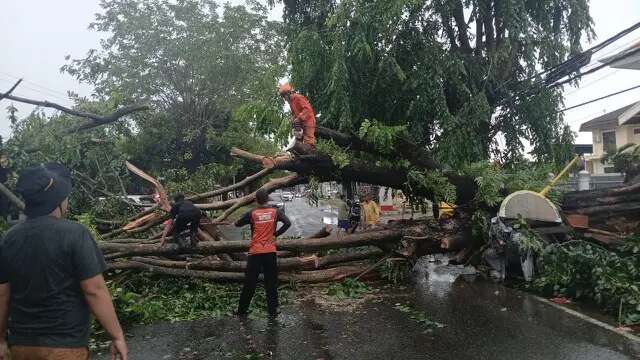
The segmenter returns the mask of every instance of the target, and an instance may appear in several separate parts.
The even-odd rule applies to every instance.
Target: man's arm
[[[10,291],[10,283],[2,283],[0,286],[0,360],[4,360],[9,358],[6,358],[8,349],[6,340],[7,332],[7,327],[9,307]]]
[[[109,291],[102,275],[97,275],[93,277],[82,281],[80,283],[86,300],[92,312],[98,321],[108,333],[112,339],[120,339],[124,340],[124,335],[116,314]]]
[[[235,222],[235,226],[238,227],[239,227],[251,224],[251,216],[252,210],[247,212],[244,215]]]
[[[85,227],[79,237],[73,237],[72,244],[72,261],[75,276],[79,282],[85,298],[92,312],[98,321],[104,328],[110,336],[112,340],[112,359],[116,359],[116,355],[119,355],[122,360],[126,360],[128,352],[123,333],[116,315],[109,291],[106,285],[102,274],[107,268],[103,255],[88,230]]]
[[[112,340],[114,351],[120,355],[122,360],[126,360],[128,351],[125,341],[124,334],[116,314],[109,291],[101,274],[79,282],[85,298],[91,310],[95,317],[109,335]]]
[[[281,209],[280,209],[278,210],[277,211],[277,219],[278,221],[283,223],[283,225],[275,232],[275,236],[278,237],[285,233],[291,225],[291,221]]]

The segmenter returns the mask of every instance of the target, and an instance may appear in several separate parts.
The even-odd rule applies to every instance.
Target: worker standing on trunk
[[[290,221],[283,211],[268,205],[269,197],[267,191],[261,189],[256,192],[256,200],[258,207],[246,213],[234,224],[238,227],[246,225],[251,225],[251,241],[245,274],[245,278],[237,312],[237,316],[246,316],[258,281],[259,274],[263,272],[267,299],[268,314],[273,317],[277,316],[278,300],[277,288],[278,284],[278,279],[276,244],[276,238],[286,232],[291,225]],[[284,224],[276,230],[278,221]]]
[[[202,212],[190,201],[185,199],[184,195],[180,193],[174,197],[174,202],[171,208],[170,213],[171,219],[165,222],[165,228],[162,235],[160,246],[164,246],[166,243],[166,238],[169,234],[173,234],[177,243],[181,246],[189,245],[194,248],[197,244],[197,235],[202,214]],[[190,243],[186,243],[185,238],[187,229],[188,230]]]
[[[278,93],[289,105],[291,110],[292,116],[291,122],[293,127],[294,135],[296,139],[295,144],[291,150],[293,153],[300,154],[309,153],[315,150],[316,141],[315,136],[316,120],[314,110],[306,97],[295,92],[293,88],[290,84],[286,83],[278,86]]]

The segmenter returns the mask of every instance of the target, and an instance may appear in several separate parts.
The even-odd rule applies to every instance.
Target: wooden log
[[[582,198],[580,197],[574,197],[563,201],[561,206],[564,211],[571,211],[575,209],[586,208],[590,207],[608,205],[612,205],[635,202],[640,202],[640,193],[636,194],[630,194],[618,196],[604,196],[595,198],[589,197]]]
[[[135,270],[148,272],[154,274],[193,278],[199,278],[220,281],[243,281],[245,276],[240,272],[225,272],[194,270],[178,269],[156,266],[133,261],[115,263],[111,265],[110,270]],[[278,277],[280,281],[297,281],[309,283],[336,281],[349,277],[354,277],[366,270],[367,266],[344,266],[324,270],[306,271],[291,274],[285,273],[280,273]]]
[[[612,216],[616,214],[634,212],[640,211],[640,202],[631,202],[629,203],[623,203],[608,205],[593,206],[591,207],[578,208],[567,212],[584,215],[596,215],[599,217],[605,216],[607,217]]]
[[[321,257],[314,256],[302,257],[278,258],[278,266],[280,270],[311,270],[325,268],[329,266],[351,262],[364,260],[382,255],[383,251],[376,249],[343,254],[334,254]],[[247,261],[226,261],[206,259],[195,261],[178,261],[141,257],[131,257],[132,261],[158,266],[181,269],[198,270],[233,271],[245,271],[247,265]]]
[[[562,200],[563,206],[573,204],[582,201],[587,201],[602,198],[623,196],[624,195],[636,194],[640,193],[640,181],[638,183],[605,189],[597,190],[581,191],[569,192],[564,194]]]
[[[104,242],[99,243],[100,250],[107,253],[114,252],[123,253],[122,257],[129,256],[164,255],[187,254],[194,254],[211,255],[225,253],[246,252],[250,246],[248,241],[212,241],[208,242],[201,242],[194,248],[181,248],[175,244],[168,244],[163,247],[151,244],[123,244]],[[299,252],[303,251],[307,252],[328,249],[355,247],[374,245],[400,241],[405,230],[395,229],[391,230],[378,230],[348,235],[339,238],[335,236],[317,239],[281,240],[276,241],[279,250]]]

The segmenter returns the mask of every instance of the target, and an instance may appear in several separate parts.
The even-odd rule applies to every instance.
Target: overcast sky
[[[68,89],[83,95],[91,95],[91,86],[80,84],[68,75],[59,73],[59,68],[65,63],[64,56],[69,54],[76,58],[81,57],[90,49],[99,47],[99,41],[103,34],[87,30],[87,26],[94,18],[94,14],[99,11],[98,0],[0,0],[0,88],[7,89],[20,77],[25,80],[14,94],[39,99],[45,99],[70,106],[66,93]],[[607,69],[584,78],[580,89],[566,88],[566,106],[571,106],[619,90],[640,84],[640,71]],[[599,39],[603,40],[640,20],[640,0],[591,0],[591,13],[595,23],[595,29]],[[618,96],[567,112],[565,118],[576,132],[582,122],[636,101],[640,100],[640,88]],[[5,136],[9,135],[9,125],[4,110],[10,103],[5,100],[0,103],[0,135]],[[640,40],[640,31],[636,31],[611,47],[609,51],[614,50],[619,46]],[[28,105],[16,104],[22,117],[26,115],[34,108]],[[581,133],[578,139],[579,143],[591,143],[590,133]],[[278,16],[282,12],[278,9],[272,16]]]

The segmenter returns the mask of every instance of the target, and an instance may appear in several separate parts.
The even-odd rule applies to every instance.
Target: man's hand
[[[0,339],[0,360],[9,360],[8,355],[8,347],[7,343],[5,339]]]
[[[114,360],[118,359],[118,355],[120,360],[127,360],[128,356],[128,348],[126,343],[124,339],[119,339],[117,340],[112,340],[111,349],[111,359]],[[0,360],[4,360],[5,359],[0,359]]]

